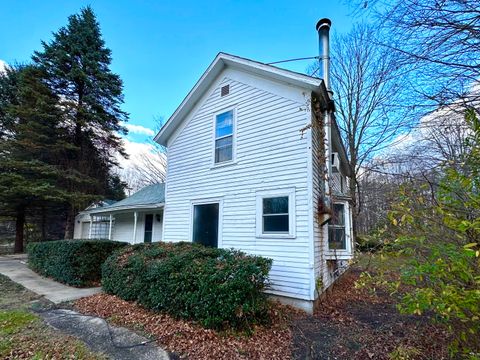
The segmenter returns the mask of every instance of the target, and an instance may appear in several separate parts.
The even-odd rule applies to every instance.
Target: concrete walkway
[[[0,273],[8,277],[13,281],[38,294],[43,296],[52,302],[56,304],[67,301],[74,300],[101,292],[101,287],[91,288],[79,288],[71,287],[41,276],[29,269],[27,265],[27,256],[22,254],[23,255],[10,255],[0,256]]]
[[[155,342],[137,334],[125,328],[111,326],[104,320],[99,317],[84,315],[71,310],[63,309],[53,309],[38,313],[48,324],[64,333],[77,337],[83,341],[94,351],[106,354],[109,358],[117,360],[166,360],[171,358],[168,353],[155,345]]]

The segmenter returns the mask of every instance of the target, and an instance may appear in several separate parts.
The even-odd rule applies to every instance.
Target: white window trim
[[[237,121],[237,109],[236,104],[235,106],[231,106],[218,111],[213,114],[212,123],[212,168],[215,168],[233,164],[237,163],[236,162],[236,143]],[[232,159],[230,160],[217,163],[215,161],[215,154],[216,132],[216,120],[218,115],[225,113],[231,111],[232,111],[233,115],[232,134]]]
[[[281,189],[258,191],[256,193],[256,238],[296,238],[296,219],[295,210],[296,206],[295,193],[295,188],[289,188],[285,189]],[[273,197],[281,197],[284,196],[288,196],[289,208],[289,233],[263,233],[263,199]]]
[[[217,248],[221,248],[223,245],[222,228],[223,230],[223,198],[217,198],[211,198],[191,200],[190,203],[190,214],[189,237],[189,241],[193,244],[193,234],[194,212],[194,205],[202,205],[218,203],[219,204],[218,227],[218,231]]]
[[[329,233],[328,229],[329,223],[326,224],[327,228],[326,233],[327,239],[326,246],[327,248],[326,255],[328,259],[347,259],[352,257],[352,234],[350,205],[348,201],[334,201],[334,203],[340,204],[344,205],[345,212],[344,216],[345,222],[345,235],[346,249],[329,249],[329,243],[328,239]]]

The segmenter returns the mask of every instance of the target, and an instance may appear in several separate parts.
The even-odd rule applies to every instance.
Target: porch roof
[[[124,199],[113,204],[85,211],[86,214],[101,214],[110,213],[128,210],[147,210],[161,208],[164,206],[165,198],[165,183],[160,183],[158,184],[154,184],[143,188],[132,195]]]

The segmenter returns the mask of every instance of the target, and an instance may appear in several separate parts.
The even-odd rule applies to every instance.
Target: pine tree
[[[17,73],[13,68],[7,67],[4,73],[0,72],[0,142],[8,138],[12,132],[15,120],[9,113],[8,109],[10,105],[17,103],[16,94],[16,88],[18,80]]]
[[[0,84],[9,86],[0,86],[0,98],[9,99],[0,104],[0,122],[7,130],[0,143],[0,215],[14,216],[16,224],[15,252],[23,252],[24,228],[27,209],[47,203],[60,203],[68,201],[71,195],[60,186],[61,181],[67,176],[57,163],[58,159],[65,148],[65,142],[63,138],[63,130],[60,124],[63,111],[58,106],[58,99],[42,81],[43,75],[40,69],[33,66],[28,66],[15,69],[9,69],[6,74],[0,76]]]
[[[76,190],[82,193],[103,196],[108,193],[112,175],[112,167],[116,164],[114,154],[119,153],[125,156],[120,136],[127,132],[121,123],[128,120],[128,114],[121,110],[123,85],[119,76],[110,71],[111,52],[106,46],[101,34],[100,28],[93,11],[90,7],[85,7],[80,13],[69,17],[67,26],[63,27],[53,34],[53,39],[50,43],[42,42],[43,50],[35,53],[33,57],[34,62],[46,73],[46,82],[60,100],[61,106],[65,111],[64,123],[68,126],[70,140],[75,149],[69,152],[67,168],[74,169],[83,175],[87,181],[80,189],[76,184],[67,184],[67,190]],[[86,204],[72,204],[67,219],[65,238],[72,236],[75,211]]]

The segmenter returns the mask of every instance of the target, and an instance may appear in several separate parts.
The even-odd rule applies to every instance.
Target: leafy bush
[[[361,252],[375,252],[381,250],[384,246],[385,245],[381,237],[379,235],[378,237],[378,232],[375,232],[369,235],[357,235],[356,240],[355,250]]]
[[[125,246],[125,243],[103,240],[62,240],[60,241],[36,242],[28,245],[27,250],[29,257],[29,265],[31,269],[40,274],[49,277],[66,284],[74,286],[88,286],[101,280],[101,265],[110,254],[115,250]]]
[[[196,320],[207,328],[247,328],[250,324],[265,318],[267,307],[266,296],[263,292],[267,284],[268,274],[271,267],[271,260],[260,257],[246,255],[239,251],[209,248],[194,243],[173,243],[139,244],[120,249],[107,259],[102,268],[102,285],[105,291],[127,300],[135,300],[147,308],[166,312],[176,317]]]
[[[392,246],[381,254],[384,258],[403,257],[407,260],[398,268],[391,268],[389,273],[363,274],[358,285],[362,286],[369,285],[385,287],[400,296],[399,311],[410,314],[433,314],[435,319],[444,323],[451,332],[454,339],[451,348],[454,353],[463,353],[465,358],[478,358],[480,351],[480,160],[480,122],[473,112],[468,112],[466,119],[471,129],[471,134],[467,142],[471,150],[462,167],[445,169],[442,180],[437,184],[425,184],[421,189],[406,185],[402,189],[389,214],[390,224],[384,235],[394,238]],[[397,275],[394,281],[388,278],[392,272]]]

